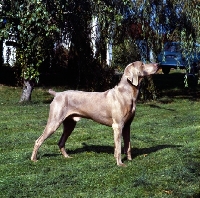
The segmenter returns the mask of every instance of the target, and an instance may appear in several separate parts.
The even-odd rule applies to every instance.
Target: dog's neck
[[[143,77],[139,77],[138,80],[138,85],[136,86],[131,83],[125,76],[122,76],[121,80],[120,81],[116,87],[117,87],[120,92],[122,92],[126,90],[126,93],[129,93],[130,96],[136,100],[139,93],[139,89],[141,81],[142,81]],[[128,80],[128,84],[127,82]]]
[[[120,87],[122,87],[126,85],[128,80],[128,83],[131,88],[136,87],[134,88],[139,89],[140,84],[143,78],[144,77],[138,77],[138,85],[136,86],[131,83],[133,82],[131,82],[124,76],[123,75],[120,81],[117,86]]]

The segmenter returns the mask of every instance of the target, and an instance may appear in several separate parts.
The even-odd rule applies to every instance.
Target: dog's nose
[[[158,67],[158,63],[154,63],[155,66]]]
[[[154,63],[154,65],[157,69],[159,66],[159,64],[158,63]]]
[[[154,65],[156,72],[157,72],[159,68],[159,64],[157,63],[152,64]]]

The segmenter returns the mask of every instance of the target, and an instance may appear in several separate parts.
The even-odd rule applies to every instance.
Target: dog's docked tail
[[[50,88],[48,92],[52,95],[55,96],[56,94],[57,93],[53,90],[51,89]]]

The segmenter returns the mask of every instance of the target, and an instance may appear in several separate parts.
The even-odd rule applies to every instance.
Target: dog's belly
[[[90,118],[93,120],[98,123],[108,126],[112,126],[113,122],[113,120],[111,118],[98,116],[99,117]]]
[[[92,115],[85,115],[85,114],[83,115],[79,114],[75,114],[75,116],[72,116],[73,120],[77,122],[82,118],[90,119],[98,123],[108,126],[112,126],[113,122],[112,118],[107,116],[99,115],[101,114],[95,115],[90,116]]]

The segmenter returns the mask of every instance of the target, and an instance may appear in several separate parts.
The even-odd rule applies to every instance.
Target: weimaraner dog
[[[68,158],[69,156],[65,149],[65,143],[68,138],[74,129],[77,121],[81,118],[86,118],[91,119],[103,125],[112,126],[114,133],[114,141],[115,145],[114,154],[118,166],[126,166],[122,163],[121,156],[121,138],[123,135],[124,145],[124,151],[127,155],[127,159],[131,160],[130,127],[130,126],[135,114],[137,96],[139,91],[139,85],[143,77],[149,75],[154,74],[158,68],[158,64],[156,63],[145,64],[139,61],[137,61],[130,64],[125,68],[124,73],[119,84],[112,89],[102,92],[86,92],[69,90],[62,92],[56,92],[52,90],[48,90],[50,94],[54,95],[54,99],[50,105],[50,109],[48,121],[45,129],[42,135],[36,140],[32,155],[31,160],[36,161],[38,149],[44,141],[46,139],[55,132],[58,127],[63,123],[63,133],[58,143],[60,150],[64,157]]]

